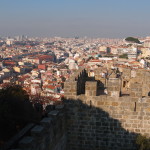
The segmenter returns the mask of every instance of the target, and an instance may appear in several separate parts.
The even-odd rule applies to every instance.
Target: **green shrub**
[[[127,54],[123,54],[118,57],[120,58],[124,58],[128,59],[128,55]]]
[[[137,38],[131,37],[127,37],[125,40],[129,42],[137,43],[141,43],[140,42]]]
[[[136,139],[136,143],[138,146],[138,150],[150,150],[150,138],[146,136],[138,135]]]

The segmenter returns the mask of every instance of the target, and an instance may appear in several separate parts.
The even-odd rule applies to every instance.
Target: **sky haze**
[[[0,9],[0,36],[10,36],[23,35],[45,37],[61,36],[64,37],[73,37],[77,36],[81,37],[88,36],[86,37],[123,38],[129,36],[148,36],[150,29],[150,22],[149,18],[150,10],[149,8],[150,4],[150,0],[104,0],[42,0],[0,0],[1,4]]]

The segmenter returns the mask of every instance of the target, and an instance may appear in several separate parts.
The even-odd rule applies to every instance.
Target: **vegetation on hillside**
[[[119,56],[119,58],[123,58],[128,59],[128,55],[127,54],[123,54]]]
[[[138,38],[131,37],[128,37],[125,39],[127,42],[138,43],[140,44],[140,42]]]
[[[0,141],[3,142],[1,141],[5,142],[6,141],[15,134],[27,124],[27,123],[36,122],[40,119],[41,115],[39,115],[39,114],[33,106],[31,102],[29,101],[29,97],[27,93],[23,90],[21,86],[15,85],[10,85],[12,86],[7,86],[7,87],[0,90]]]

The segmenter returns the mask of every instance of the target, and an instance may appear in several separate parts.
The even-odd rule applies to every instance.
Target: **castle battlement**
[[[132,70],[129,68],[123,68],[119,70],[109,69],[111,70],[103,70],[102,68],[94,70],[86,70],[83,68],[71,76],[71,78],[65,82],[64,90],[65,92],[63,102],[65,107],[60,106],[56,106],[56,109],[50,112],[47,117],[43,119],[40,123],[32,128],[18,143],[18,150],[102,150],[136,150],[137,146],[135,142],[136,138],[139,134],[150,136],[150,88],[150,72],[146,70]]]
[[[66,145],[67,140],[66,135],[66,120],[64,110],[64,106],[62,105],[58,105],[55,110],[49,112],[47,116],[48,117],[43,118],[38,125],[34,125],[29,131],[27,131],[23,137],[17,140],[17,138],[16,136],[16,141],[13,141],[14,143],[18,142],[16,143],[18,144],[10,145],[10,147],[8,147],[9,143],[11,143],[13,144],[11,140],[10,142],[6,144],[4,148],[2,148],[3,150],[10,149],[10,148],[14,150],[66,150]],[[14,147],[16,148],[13,148]]]
[[[65,95],[67,111],[67,115],[69,119],[67,121],[71,123],[68,126],[68,138],[72,140],[68,140],[69,149],[75,149],[94,150],[98,149],[115,150],[132,150],[136,149],[135,139],[138,134],[146,135],[150,136],[150,120],[150,99],[149,95],[150,89],[150,72],[144,69],[138,70],[132,70],[129,68],[122,68],[122,72],[114,70],[109,70],[105,72],[101,69],[98,68],[91,73],[90,70],[84,70],[84,74],[82,74],[83,70],[76,80],[72,82],[65,82]],[[76,130],[76,133],[71,131]]]

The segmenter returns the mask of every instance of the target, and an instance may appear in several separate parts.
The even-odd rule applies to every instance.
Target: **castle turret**
[[[76,95],[77,97],[77,81],[66,81],[64,86],[65,88],[64,89],[65,97],[68,98],[75,98]]]
[[[108,96],[119,97],[121,92],[121,79],[118,77],[120,76],[118,71],[117,73],[118,70],[115,70],[113,69],[109,74],[108,72],[107,81],[107,86],[106,84]]]
[[[97,81],[88,81],[86,82],[85,91],[85,95],[88,96],[96,96],[97,94]]]
[[[107,88],[108,96],[112,96],[119,97],[120,96],[121,88],[120,90],[121,80],[118,78],[109,78],[107,82]]]

